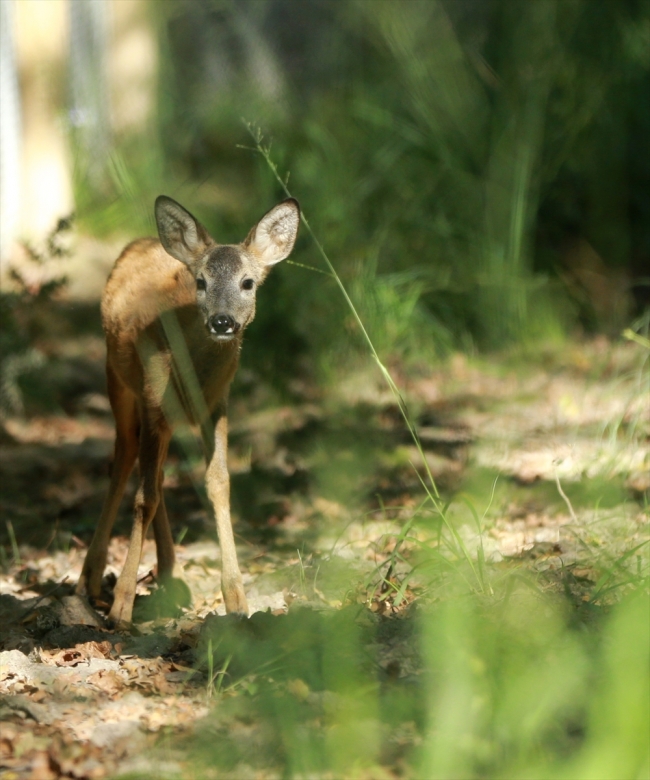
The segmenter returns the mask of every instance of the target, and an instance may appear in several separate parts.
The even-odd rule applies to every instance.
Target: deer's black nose
[[[214,315],[209,321],[209,325],[211,332],[217,335],[234,335],[239,328],[237,324],[230,315],[222,314],[218,315]]]

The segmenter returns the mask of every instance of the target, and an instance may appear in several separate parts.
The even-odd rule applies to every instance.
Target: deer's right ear
[[[244,243],[267,271],[269,267],[285,259],[291,252],[295,243],[300,222],[300,208],[298,203],[294,198],[289,198],[277,205],[266,214],[250,232]]]
[[[173,257],[191,267],[195,264],[212,242],[207,231],[190,213],[171,198],[161,195],[155,201],[155,214],[160,240],[166,251]]]

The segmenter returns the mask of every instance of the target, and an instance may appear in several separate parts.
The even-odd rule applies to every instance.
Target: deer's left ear
[[[256,257],[263,266],[271,266],[285,259],[292,251],[297,235],[300,219],[300,208],[296,199],[290,198],[277,205],[266,214],[250,232],[244,243],[245,247]]]
[[[187,265],[192,269],[196,268],[202,256],[214,243],[207,231],[195,217],[174,200],[161,194],[155,201],[155,215],[160,239],[163,246],[170,255]]]

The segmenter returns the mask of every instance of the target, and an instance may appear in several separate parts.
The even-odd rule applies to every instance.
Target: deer
[[[142,238],[128,244],[116,261],[105,287],[100,305],[107,350],[106,368],[108,396],[115,420],[116,435],[109,487],[75,592],[94,601],[99,598],[113,524],[136,459],[139,463],[139,479],[135,497],[132,528],[126,560],[114,588],[114,599],[107,618],[111,624],[124,627],[131,625],[138,573],[146,531],[153,522],[157,561],[157,580],[164,586],[171,582],[175,564],[174,543],[162,493],[163,469],[173,429],[180,424],[192,424],[199,427],[207,464],[205,484],[214,513],[221,552],[221,583],[226,612],[248,616],[248,606],[236,552],[230,513],[230,487],[227,463],[228,435],[227,405],[230,385],[237,370],[244,332],[255,316],[256,292],[274,265],[288,257],[294,247],[300,221],[300,206],[293,197],[281,202],[264,215],[240,244],[219,244],[190,212],[170,197],[159,195],[154,204],[159,239]]]

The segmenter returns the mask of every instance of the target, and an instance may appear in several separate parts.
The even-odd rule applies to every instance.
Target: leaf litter
[[[420,602],[437,598],[434,586],[417,570],[423,550],[439,547],[439,528],[425,519],[402,530],[422,505],[424,467],[379,379],[360,372],[319,403],[312,400],[250,414],[244,401],[233,400],[231,457],[233,505],[241,566],[253,617],[243,624],[226,617],[220,590],[219,549],[200,490],[201,467],[173,449],[165,475],[169,515],[177,538],[177,559],[193,597],[192,608],[172,615],[165,600],[156,601],[154,543],[146,541],[140,568],[134,632],[125,635],[106,630],[103,619],[72,593],[105,489],[113,430],[104,401],[78,415],[6,420],[10,440],[0,446],[0,463],[6,478],[1,499],[7,534],[0,586],[0,704],[1,710],[0,765],[6,778],[101,778],[128,771],[158,772],[160,776],[186,776],[190,756],[169,746],[169,736],[212,728],[243,741],[254,739],[262,725],[227,716],[205,719],[218,703],[255,695],[260,686],[274,684],[276,695],[308,708],[316,723],[327,708],[345,706],[333,691],[320,690],[296,655],[291,675],[274,671],[272,654],[292,647],[318,654],[303,631],[307,622],[326,644],[330,617],[352,610],[367,652],[385,679],[416,680],[423,666],[412,633],[410,615]],[[546,578],[547,587],[559,587],[555,574],[561,574],[580,599],[590,599],[607,566],[647,566],[648,516],[643,504],[650,462],[650,414],[641,394],[634,347],[597,340],[539,358],[524,369],[503,359],[481,364],[456,355],[444,366],[405,380],[407,398],[417,418],[427,465],[448,496],[467,494],[481,517],[480,529],[452,504],[448,515],[469,552],[496,565],[520,565]],[[126,554],[132,485],[110,544],[106,583],[109,591]],[[395,768],[404,749],[420,738],[407,722],[384,736]],[[241,759],[230,776],[265,776]]]

